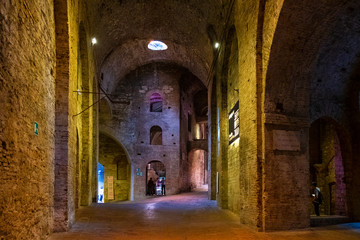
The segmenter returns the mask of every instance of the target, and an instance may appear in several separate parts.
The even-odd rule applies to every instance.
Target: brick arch
[[[200,187],[208,183],[208,157],[207,150],[196,148],[195,148],[188,152],[189,170],[189,185],[190,189]]]
[[[353,45],[354,41],[349,40],[354,37],[349,35],[346,30],[341,28],[341,22],[347,19],[351,22],[354,17],[348,12],[352,5],[360,5],[354,1],[338,1],[330,3],[307,1],[298,2],[290,1],[284,1],[280,14],[273,40],[266,75],[265,102],[265,112],[277,112],[276,106],[279,102],[286,112],[308,117],[310,94],[307,90],[312,88],[313,82],[319,80],[315,76],[318,69],[322,67],[331,71],[329,64],[335,66],[339,60],[336,59],[339,55],[326,55],[325,52],[334,51],[339,51],[334,48],[347,44]],[[348,53],[348,57],[355,55],[357,51],[354,53]],[[319,59],[320,56],[329,57],[328,59]],[[332,45],[336,47],[331,48]]]
[[[111,135],[107,134],[103,132],[100,132],[99,137],[99,163],[103,165],[105,169],[104,170],[105,177],[109,176],[113,176],[114,186],[114,199],[109,199],[105,196],[105,202],[115,200],[115,201],[122,200],[130,200],[132,195],[132,179],[131,162],[128,154],[126,150],[120,142],[115,138]],[[107,189],[105,185],[104,190],[106,195]]]
[[[313,120],[323,116],[331,117],[347,128],[342,106],[348,81],[348,74],[339,61],[345,62],[350,67],[354,62],[354,57],[358,52],[359,41],[355,31],[355,26],[347,26],[346,22],[352,22],[360,8],[358,1],[333,1],[329,2],[313,1],[294,1],[284,0],[276,26],[270,50],[268,65],[262,66],[263,60],[257,62],[260,75],[257,76],[259,82],[264,84],[258,94],[264,93],[264,97],[259,107],[258,114],[264,115],[264,131],[259,131],[259,133],[265,132],[264,142],[262,148],[264,148],[263,184],[262,188],[264,196],[262,200],[263,230],[274,228],[269,216],[277,213],[276,204],[276,190],[282,188],[281,183],[287,182],[288,186],[287,191],[291,194],[297,194],[298,198],[289,210],[288,215],[291,216],[296,207],[298,219],[288,218],[286,222],[277,223],[283,228],[307,226],[311,223],[300,219],[308,219],[307,205],[301,203],[307,201],[308,197],[309,180],[308,171],[308,129],[310,125],[309,119]],[[287,153],[275,154],[272,144],[275,130],[288,131],[299,134],[300,150]],[[295,167],[300,173],[289,178],[286,169]],[[344,46],[349,46],[353,50],[343,51]],[[261,43],[259,52],[266,54]],[[289,162],[295,158],[300,160],[295,162]],[[276,165],[280,161],[287,164]],[[277,183],[272,183],[273,179],[277,179]],[[345,142],[352,141],[346,138]]]
[[[347,216],[351,211],[351,193],[350,188],[352,176],[351,169],[352,156],[350,135],[344,127],[331,117],[324,116],[312,122],[309,132],[309,153],[310,181],[317,182],[323,191],[324,199],[325,200],[321,208],[322,212],[321,214],[330,215],[342,215]],[[331,191],[330,187],[336,189],[335,193]],[[328,174],[329,176],[325,178],[323,174]],[[332,169],[328,169],[330,165]]]
[[[131,165],[132,161],[130,157],[129,153],[125,145],[122,144],[121,141],[120,141],[108,131],[105,129],[100,129],[99,132],[99,134],[101,134],[111,139],[125,151],[128,161]]]
[[[160,62],[179,65],[187,69],[206,85],[207,76],[209,71],[209,64],[192,50],[187,48],[186,46],[180,45],[174,42],[165,42],[168,46],[168,50],[164,51],[155,52],[145,49],[148,40],[144,39],[137,40],[126,42],[119,46],[111,52],[101,65],[101,71],[103,74],[102,87],[109,93],[113,91],[124,76],[136,69],[147,64],[155,62]]]

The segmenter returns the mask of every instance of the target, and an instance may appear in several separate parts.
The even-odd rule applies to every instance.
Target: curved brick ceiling
[[[94,49],[97,67],[103,72],[104,76],[102,84],[107,91],[111,91],[119,80],[129,72],[142,65],[156,61],[176,63],[188,69],[201,80],[205,83],[212,62],[214,50],[207,31],[208,26],[212,25],[218,36],[223,24],[224,7],[221,0],[164,0],[160,1],[152,0],[92,0],[87,2],[93,36],[97,37],[98,43]],[[147,49],[147,43],[153,39],[164,41],[170,48],[164,52],[154,52]]]

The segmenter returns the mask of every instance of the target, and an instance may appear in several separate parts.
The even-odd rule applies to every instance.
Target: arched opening
[[[336,125],[330,119],[324,118],[320,118],[312,123],[310,128],[309,149],[310,171],[310,182],[316,182],[323,196],[322,204],[320,204],[320,215],[334,215],[345,216],[347,215],[346,192],[346,188],[343,157],[340,139]],[[314,210],[311,205],[310,215],[315,215]]]
[[[157,126],[153,126],[152,128],[151,126],[150,133],[150,144],[153,145],[162,145],[162,131],[161,127]]]
[[[158,93],[153,93],[150,98],[150,112],[162,112],[162,108],[163,102],[162,96]]]
[[[102,173],[103,180],[98,179],[98,191],[102,184],[103,186],[103,202],[107,202],[120,201],[130,200],[131,168],[130,162],[127,156],[125,149],[116,141],[112,138],[104,134],[100,133],[99,138],[99,158],[98,173],[99,175],[99,169]]]
[[[151,161],[147,164],[146,171],[146,195],[155,196],[166,195],[166,168],[164,164],[160,161]]]
[[[191,189],[196,188],[206,188],[207,190],[208,178],[208,155],[206,151],[201,149],[193,149],[193,150],[189,152],[188,159],[189,159],[190,181],[190,185]]]
[[[97,192],[98,192],[97,197],[97,202],[100,203],[104,203],[104,166],[102,164],[98,163],[97,172],[97,177],[98,181]]]

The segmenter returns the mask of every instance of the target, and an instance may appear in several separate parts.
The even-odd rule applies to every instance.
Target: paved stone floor
[[[329,227],[313,228],[302,230],[265,233],[259,233],[248,227],[240,224],[237,217],[228,211],[222,210],[216,207],[216,202],[207,200],[207,193],[202,191],[198,191],[190,193],[148,199],[143,201],[115,203],[109,204],[95,204],[89,207],[81,208],[77,213],[77,220],[70,232],[62,233],[57,233],[50,236],[49,240],[65,240],[70,239],[83,240],[110,239],[114,240],[127,239],[153,239],[160,240],[164,239],[179,240],[198,240],[202,239],[207,240],[217,239],[226,240],[240,239],[245,240],[298,240],[302,239],[331,240],[360,240],[360,223],[338,225]]]

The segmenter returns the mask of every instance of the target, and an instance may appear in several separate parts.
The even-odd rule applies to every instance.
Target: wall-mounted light
[[[219,48],[220,44],[217,42],[215,42],[214,46],[216,49]]]
[[[97,40],[94,36],[91,41],[93,46],[94,45],[97,43]]]
[[[76,92],[79,94],[77,95],[81,95],[81,92],[78,88]]]

